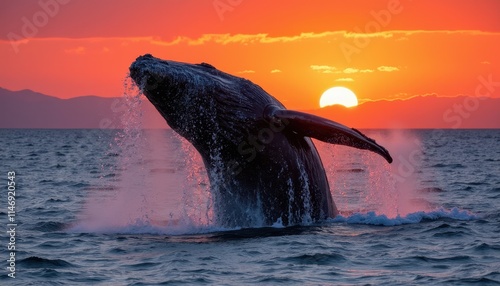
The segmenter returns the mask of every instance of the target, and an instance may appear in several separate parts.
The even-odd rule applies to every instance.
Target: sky
[[[430,1],[426,0],[328,0],[308,1],[286,0],[146,0],[142,1],[120,0],[27,0],[23,1],[5,0],[0,3],[0,87],[12,90],[28,89],[62,98],[90,95],[109,97],[121,95],[124,91],[123,85],[130,64],[141,54],[150,53],[159,58],[195,63],[206,62],[226,72],[249,79],[283,102],[289,108],[304,110],[318,108],[322,92],[333,86],[344,86],[353,90],[361,102],[383,100],[405,99],[421,95],[456,96],[462,95],[500,97],[500,0],[479,0],[475,1],[453,0]],[[490,82],[489,88],[477,89],[485,80]]]

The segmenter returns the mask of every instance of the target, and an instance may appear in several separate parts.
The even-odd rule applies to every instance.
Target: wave
[[[239,227],[233,228],[220,227],[211,225],[198,225],[192,222],[183,222],[173,221],[158,222],[138,219],[134,222],[124,225],[118,225],[114,226],[110,225],[97,225],[83,221],[78,222],[70,225],[66,230],[75,233],[94,233],[117,234],[139,234],[162,235],[170,235],[175,236],[204,234],[242,230]]]
[[[34,225],[33,230],[35,230],[43,232],[51,232],[63,230],[66,226],[67,224],[65,223],[50,221],[46,222],[39,222]]]
[[[330,265],[339,263],[347,260],[346,257],[340,254],[332,253],[316,253],[314,254],[304,254],[296,256],[287,257],[282,259],[284,262],[303,265]]]
[[[63,268],[74,267],[74,265],[64,260],[58,259],[48,259],[42,258],[35,256],[30,256],[30,257],[20,260],[19,263],[21,265],[25,268],[51,268],[49,269],[58,268]]]
[[[462,164],[449,164],[440,163],[430,166],[433,168],[445,168],[458,169],[465,168],[467,167]]]
[[[385,215],[381,214],[376,214],[375,212],[361,213],[356,213],[346,217],[340,215],[328,221],[337,223],[360,224],[387,226],[394,226],[408,224],[414,224],[426,221],[432,221],[442,219],[465,220],[473,220],[478,218],[478,216],[468,211],[455,208],[448,210],[441,208],[436,210],[428,212],[421,211],[409,214],[405,216],[398,216],[394,218],[389,218]]]
[[[426,256],[422,255],[416,255],[418,256],[409,257],[418,261],[429,262],[438,262],[442,263],[449,262],[456,262],[469,261],[473,259],[469,256],[465,255],[460,255],[448,257],[438,257],[440,258]]]
[[[417,191],[421,193],[438,193],[445,192],[445,190],[438,187],[426,187],[428,188],[424,188],[417,190]]]
[[[84,222],[79,222],[70,226],[66,231],[77,233],[140,234],[180,236],[187,235],[198,235],[211,234],[227,238],[225,234],[231,234],[239,238],[248,236],[246,232],[251,232],[251,236],[256,235],[252,232],[264,229],[266,232],[275,233],[276,235],[289,233],[281,230],[288,230],[312,226],[318,226],[318,224],[305,225],[285,227],[278,223],[266,227],[244,228],[239,227],[229,228],[212,225],[197,225],[192,222],[183,223],[179,221],[173,222],[154,222],[138,220],[134,222],[126,225],[112,227],[108,225],[102,228],[92,225],[88,225]],[[468,211],[455,208],[448,210],[441,208],[436,210],[427,212],[422,211],[409,214],[405,216],[398,216],[394,218],[390,218],[382,214],[376,214],[375,212],[357,213],[347,216],[340,215],[332,219],[328,219],[325,224],[339,223],[372,225],[385,226],[395,226],[407,224],[415,224],[427,221],[433,221],[441,219],[464,220],[471,220],[478,219],[478,216]]]

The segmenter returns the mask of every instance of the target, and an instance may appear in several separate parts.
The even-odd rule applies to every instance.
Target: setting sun
[[[320,108],[333,105],[338,104],[342,105],[346,107],[353,107],[358,105],[358,101],[356,96],[350,89],[343,87],[334,87],[325,91],[322,95],[320,99]]]

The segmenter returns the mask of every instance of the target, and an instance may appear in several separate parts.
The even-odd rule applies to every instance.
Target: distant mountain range
[[[11,91],[0,88],[0,128],[45,128],[49,129],[90,128],[88,129],[99,128],[109,129],[116,128],[122,128],[122,117],[127,115],[128,109],[124,98],[119,97],[109,98],[94,96],[84,96],[68,99],[62,99],[46,95],[29,90]],[[149,102],[142,102],[141,107],[145,120],[144,128],[161,128],[166,126],[165,121]]]
[[[384,100],[363,103],[351,109],[336,105],[320,109],[306,111],[322,117],[328,118],[347,125],[362,129],[381,128],[404,129],[420,128],[465,129],[485,128],[486,129],[496,129],[500,128],[500,98],[481,98],[464,96],[452,97],[424,96],[419,96],[408,99],[388,101]]]
[[[403,100],[367,102],[353,108],[346,108],[342,106],[332,106],[320,109],[303,111],[333,120],[346,125],[360,129],[379,128],[500,128],[500,98],[495,98],[449,97],[425,96]],[[122,128],[122,118],[127,118],[128,110],[124,98],[106,98],[94,96],[85,96],[68,99],[61,99],[29,90],[11,91],[0,87],[0,128]],[[163,128],[167,127],[164,120],[149,102],[145,101],[140,106],[143,114],[144,128]]]

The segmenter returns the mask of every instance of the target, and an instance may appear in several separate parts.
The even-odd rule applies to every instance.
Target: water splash
[[[121,117],[124,129],[117,133],[110,149],[117,161],[109,172],[115,175],[113,188],[104,188],[100,191],[91,193],[78,222],[71,228],[75,231],[178,234],[201,233],[224,230],[216,225],[224,225],[218,217],[217,187],[211,190],[206,171],[200,155],[191,144],[170,130],[143,130],[143,107],[148,103],[130,79],[126,79],[123,100],[127,110]],[[420,163],[424,157],[420,140],[412,133],[393,132],[368,134],[388,148],[395,159],[393,165],[388,165],[376,154],[351,148],[316,142],[326,168],[334,199],[342,215],[333,221],[390,225],[415,222],[431,217],[448,217],[447,211],[442,210],[436,214],[431,212],[429,193],[419,193]],[[263,226],[260,202],[257,197],[257,204],[247,206],[237,204],[250,222],[241,225],[257,227]],[[301,215],[304,225],[311,225],[309,191],[305,188],[303,197],[304,211]],[[301,184],[308,186],[306,171],[302,169]],[[288,191],[290,203],[294,203],[294,191]],[[283,223],[279,220],[272,226],[283,227]],[[215,157],[211,160],[225,164]]]
[[[95,188],[97,191],[89,193],[82,212],[77,223],[72,226],[70,230],[84,232],[134,232],[144,230],[151,232],[165,232],[164,228],[181,233],[185,231],[192,232],[194,228],[201,231],[212,224],[211,202],[206,175],[201,158],[191,145],[179,136],[172,136],[172,130],[144,130],[143,105],[150,104],[128,77],[124,84],[125,90],[122,100],[127,109],[121,118],[124,129],[118,130],[108,152],[116,157],[116,162],[110,166],[106,173],[114,174],[111,191],[109,187]]]
[[[146,199],[142,194],[141,186],[136,183],[144,180],[143,164],[141,155],[138,151],[144,143],[141,139],[141,104],[140,93],[126,80],[124,83],[124,94],[122,98],[122,104],[127,108],[120,119],[124,129],[117,132],[113,141],[110,145],[110,154],[115,154],[120,163],[109,167],[111,173],[117,178],[114,180],[118,185],[110,192],[102,191],[91,193],[86,202],[79,222],[76,227],[85,228],[91,230],[104,229],[111,226],[125,225],[132,220],[136,220],[140,217],[148,217],[148,212],[142,213],[143,209],[142,206]],[[129,186],[130,192],[124,192],[124,186]]]
[[[386,163],[377,155],[373,153],[342,146],[337,146],[316,142],[326,168],[333,196],[338,208],[343,214],[364,213],[372,211],[379,215],[384,215],[390,218],[402,216],[419,211],[430,211],[432,207],[432,194],[424,194],[417,191],[421,188],[421,162],[424,157],[421,140],[413,133],[409,131],[391,131],[387,132],[373,132],[369,135],[377,140],[377,142],[386,147],[394,158],[394,162],[390,165]]]
[[[183,205],[181,210],[183,223],[185,225],[195,225],[203,227],[208,227],[214,224],[214,219],[213,201],[210,189],[210,185],[201,156],[190,143],[179,135],[175,133],[175,137],[182,142],[182,149],[181,153],[186,154],[185,162],[187,169],[187,175],[184,187],[183,195],[182,199]]]

